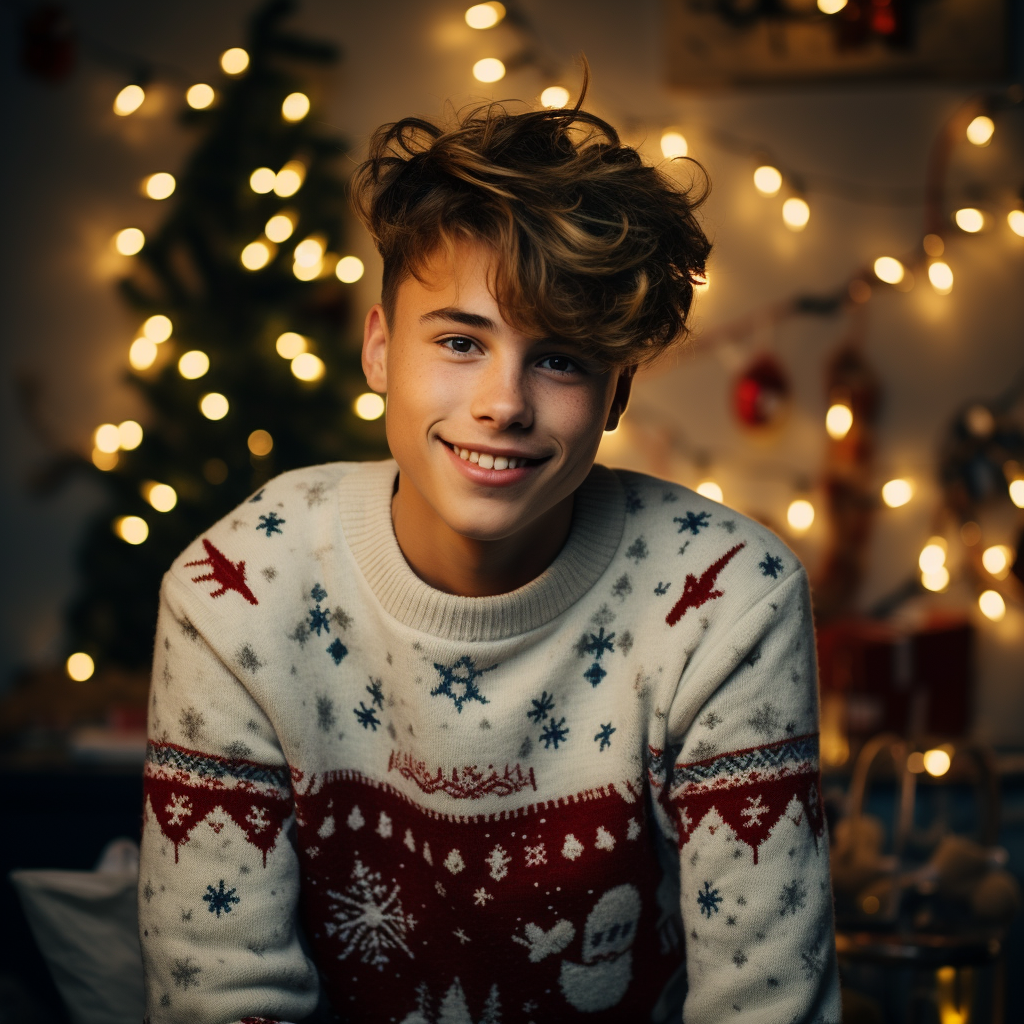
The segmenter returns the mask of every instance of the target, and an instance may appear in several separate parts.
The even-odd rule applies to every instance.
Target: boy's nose
[[[482,374],[472,399],[471,410],[474,419],[490,423],[492,427],[501,430],[513,428],[525,429],[531,426],[533,421],[533,411],[527,384],[518,368],[495,366]]]

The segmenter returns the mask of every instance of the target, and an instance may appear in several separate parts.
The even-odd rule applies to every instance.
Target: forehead
[[[450,247],[440,246],[426,256],[414,270],[405,276],[396,289],[396,313],[419,316],[424,310],[450,306],[478,307],[489,316],[496,314],[504,322],[495,294],[494,281],[498,256],[492,248],[482,243],[467,240]]]

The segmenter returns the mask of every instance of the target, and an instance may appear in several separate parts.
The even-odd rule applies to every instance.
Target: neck
[[[470,597],[487,597],[511,592],[535,579],[550,565],[564,545],[570,530],[573,508],[572,494],[514,534],[497,540],[479,540],[456,533],[440,518],[415,487],[400,478],[398,488],[392,500],[392,519],[398,544],[408,564],[419,578],[435,589],[455,595]]]

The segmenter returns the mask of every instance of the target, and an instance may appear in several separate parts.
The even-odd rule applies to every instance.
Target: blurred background
[[[849,1020],[1024,1020],[1024,985],[1007,965],[1024,959],[1018,911],[1024,858],[1024,114],[1024,21],[1020,5],[999,0],[568,0],[477,5],[432,1],[173,4],[85,0],[60,4],[3,4],[4,227],[0,502],[12,518],[3,532],[0,632],[0,773],[6,824],[0,915],[9,916],[0,985],[1,1020],[76,1021],[23,886],[26,918],[5,875],[11,868],[90,870],[112,837],[138,837],[148,667],[160,574],[190,539],[281,470],[321,461],[386,457],[381,400],[368,392],[357,363],[362,316],[379,295],[380,261],[347,207],[347,181],[379,123],[494,99],[557,107],[576,98],[581,51],[593,73],[587,105],[681,183],[705,167],[713,189],[701,215],[714,248],[686,347],[639,376],[628,415],[603,444],[599,460],[677,480],[771,526],[808,565],[814,591],[822,685],[822,753]]]

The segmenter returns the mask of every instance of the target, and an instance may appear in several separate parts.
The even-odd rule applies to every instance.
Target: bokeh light
[[[667,130],[662,135],[660,141],[661,150],[663,155],[666,159],[673,159],[686,157],[688,152],[688,144],[686,139],[678,130]]]
[[[292,234],[294,230],[294,223],[292,217],[286,214],[278,214],[271,217],[267,222],[265,226],[265,234],[272,242],[281,243],[287,240]]]
[[[1013,558],[1013,551],[1007,545],[994,545],[985,549],[982,555],[982,563],[986,571],[997,579],[1001,579],[1008,575]]]
[[[198,350],[191,350],[183,353],[178,362],[178,369],[181,376],[186,379],[192,380],[201,378],[208,372],[210,365],[209,357],[205,352]]]
[[[1007,222],[1012,231],[1019,236],[1024,237],[1024,210],[1014,209],[1009,212],[1007,216]]]
[[[934,592],[940,592],[946,589],[950,580],[950,575],[948,570],[945,566],[941,566],[932,572],[922,572],[921,581],[923,586],[928,590]]]
[[[110,454],[117,452],[120,448],[120,435],[116,424],[106,423],[96,428],[93,437],[94,446],[101,452]]]
[[[353,405],[354,411],[359,418],[370,421],[378,419],[385,412],[385,401],[379,394],[368,392],[358,396]]]
[[[225,73],[232,76],[240,75],[248,68],[250,61],[249,55],[246,50],[240,47],[235,47],[225,50],[220,56],[220,66]]]
[[[118,116],[127,116],[135,112],[141,105],[145,98],[145,92],[142,87],[137,84],[129,84],[119,91],[114,101],[113,110]]]
[[[272,188],[275,194],[283,198],[287,198],[295,194],[301,187],[305,178],[306,168],[304,164],[297,160],[287,162],[276,175]]]
[[[270,433],[263,429],[256,429],[250,433],[247,439],[247,445],[249,450],[254,456],[263,457],[269,455],[273,448],[273,439]]]
[[[284,332],[277,338],[275,347],[278,354],[283,358],[289,360],[306,351],[308,347],[307,338],[295,332]]]
[[[173,331],[173,324],[169,317],[163,314],[156,314],[146,319],[141,327],[142,333],[146,338],[157,344],[161,343],[169,339]]]
[[[142,442],[144,435],[143,429],[137,421],[131,420],[125,420],[117,426],[119,446],[122,450],[133,450],[139,447]]]
[[[274,190],[277,178],[277,174],[271,169],[267,167],[260,167],[253,171],[249,180],[251,190],[258,194],[266,194]]]
[[[1010,482],[1008,486],[1008,492],[1012,502],[1019,508],[1024,508],[1024,479],[1017,479]]]
[[[837,13],[844,9],[847,5],[848,0],[817,0],[817,6],[820,11],[827,15],[832,15]]]
[[[158,347],[153,341],[145,337],[140,337],[134,340],[129,350],[129,364],[135,371],[143,371],[149,368],[155,362],[158,352]]]
[[[103,471],[111,471],[118,465],[119,457],[117,452],[104,452],[99,449],[94,447],[91,453],[91,460],[95,467]]]
[[[308,96],[301,92],[293,92],[284,99],[281,110],[283,118],[289,122],[297,122],[305,118],[310,109],[310,101]]]
[[[505,66],[498,58],[484,58],[474,63],[472,70],[473,76],[479,81],[485,83],[492,83],[498,81],[504,77],[506,72]]]
[[[505,17],[506,11],[504,5],[499,2],[490,2],[473,5],[465,11],[465,22],[472,28],[480,30],[491,28],[497,24]]]
[[[993,621],[999,621],[1004,617],[1006,609],[1004,600],[998,592],[993,590],[986,590],[978,597],[978,604],[981,611],[986,617]]]
[[[876,259],[873,266],[875,275],[883,282],[893,285],[900,283],[904,279],[906,271],[902,262],[893,257],[883,256]]]
[[[362,261],[357,257],[349,255],[341,258],[338,262],[335,271],[337,278],[344,283],[354,283],[362,278],[364,271],[364,266]]]
[[[77,682],[82,682],[91,678],[95,670],[94,660],[90,655],[84,652],[76,652],[69,656],[66,662],[66,671],[69,678]]]
[[[304,352],[296,356],[291,362],[291,370],[294,376],[301,380],[309,382],[316,381],[322,378],[325,372],[325,365],[319,357],[309,352]]]
[[[167,172],[158,172],[146,177],[143,187],[146,195],[150,198],[157,200],[164,200],[174,193],[176,181],[173,175]]]
[[[951,758],[949,753],[945,750],[941,748],[936,748],[925,751],[922,757],[923,765],[926,772],[935,777],[939,777],[947,773],[951,765]]]
[[[761,165],[754,172],[753,178],[755,187],[760,194],[767,197],[775,196],[782,187],[783,179],[781,172],[772,165]]]
[[[942,261],[933,261],[928,268],[928,274],[929,280],[936,292],[944,295],[950,293],[953,287],[954,278],[953,273],[949,265]]]
[[[143,485],[142,490],[143,497],[157,512],[170,512],[177,505],[177,494],[174,488],[167,484],[149,481]]]
[[[567,106],[570,98],[569,90],[561,86],[549,86],[543,90],[540,96],[540,102],[545,108],[558,109],[563,108]]]
[[[125,256],[132,256],[141,251],[145,243],[145,234],[138,228],[130,227],[119,231],[114,237],[114,245],[117,252]]]
[[[135,545],[142,544],[149,536],[149,527],[145,520],[138,516],[130,515],[116,518],[112,524],[115,534],[128,544]]]
[[[882,499],[889,508],[896,508],[905,505],[910,501],[913,495],[913,487],[907,479],[895,478],[885,483],[882,488]]]
[[[826,415],[826,431],[833,440],[841,440],[846,437],[853,424],[854,417],[851,408],[844,403],[834,403],[829,408]]]
[[[815,516],[815,510],[813,504],[805,499],[797,499],[791,502],[787,510],[787,521],[792,529],[799,532],[807,531],[813,523]]]
[[[229,408],[229,403],[227,398],[223,394],[212,392],[202,396],[199,405],[200,410],[205,417],[210,420],[215,421],[221,420],[228,414]]]
[[[806,227],[810,217],[810,208],[806,201],[797,197],[791,197],[784,202],[782,210],[783,221],[790,230],[801,231]]]
[[[968,233],[976,233],[981,231],[984,226],[984,214],[977,208],[968,207],[959,209],[956,212],[954,218],[957,225],[960,229]]]
[[[945,565],[947,549],[946,540],[940,537],[931,537],[921,551],[918,562],[921,572],[927,574],[936,572]]]
[[[714,501],[721,503],[723,500],[723,492],[721,486],[716,482],[712,480],[705,480],[698,484],[695,490],[699,494]]]
[[[258,271],[268,264],[272,255],[270,247],[264,242],[258,240],[248,244],[242,251],[240,259],[244,268],[251,271]]]
[[[979,115],[970,122],[966,130],[966,136],[969,142],[976,146],[987,146],[990,142],[995,130],[995,123],[989,116]]]
[[[189,88],[186,93],[186,101],[189,106],[194,109],[205,109],[211,106],[215,98],[215,91],[211,86],[205,83],[196,83]]]

